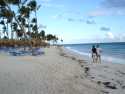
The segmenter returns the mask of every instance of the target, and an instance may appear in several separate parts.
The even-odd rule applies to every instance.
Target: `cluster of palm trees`
[[[42,29],[40,33],[39,30],[37,20],[37,12],[40,7],[41,6],[37,4],[36,0],[0,0],[0,33],[0,38],[2,38],[0,41],[8,40],[6,41],[9,42],[9,40],[12,42],[12,40],[20,42],[19,41],[19,40],[32,41],[30,40],[41,41],[41,39],[43,44],[43,40],[45,43],[45,40],[49,41],[53,40],[53,42],[55,42],[59,39],[56,36],[51,34],[45,35],[45,31],[43,30]],[[11,32],[10,36],[12,36],[9,38],[9,32],[10,32]],[[3,36],[1,36],[2,35],[3,33]]]

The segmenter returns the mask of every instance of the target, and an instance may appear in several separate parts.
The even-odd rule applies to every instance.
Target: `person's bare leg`
[[[94,63],[94,58],[92,56],[92,63]]]
[[[98,63],[101,63],[101,57],[102,56],[98,55]]]
[[[101,56],[99,56],[99,63],[101,63]]]
[[[94,63],[97,63],[97,57],[98,56],[94,55]]]
[[[92,63],[94,63],[94,55],[92,53]]]
[[[99,62],[99,56],[97,56],[96,61],[98,64]]]

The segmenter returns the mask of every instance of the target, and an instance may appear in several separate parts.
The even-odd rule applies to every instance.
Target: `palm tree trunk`
[[[0,40],[1,38],[1,31],[0,33]]]
[[[21,24],[20,23],[17,19],[14,13],[14,18],[17,23],[22,31],[23,31],[23,32],[26,39],[26,33],[23,25]],[[8,5],[6,0],[2,0],[6,3],[7,8],[11,11],[11,9],[9,5]],[[18,7],[20,8],[19,4]]]
[[[10,23],[11,27],[11,39],[13,39],[13,33],[14,33],[12,29],[12,22]]]
[[[38,34],[38,26],[37,15],[36,8],[35,11],[35,15],[36,21],[37,31],[36,31]]]
[[[7,26],[6,33],[8,39],[9,37],[8,32],[9,28],[8,30],[9,26],[7,21]]]

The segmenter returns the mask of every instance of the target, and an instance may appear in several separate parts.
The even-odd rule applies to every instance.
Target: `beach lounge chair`
[[[25,54],[23,53],[22,52],[17,50],[14,50],[9,52],[12,56],[23,56]]]
[[[44,54],[44,52],[42,48],[34,48],[32,51],[32,55],[35,56]]]

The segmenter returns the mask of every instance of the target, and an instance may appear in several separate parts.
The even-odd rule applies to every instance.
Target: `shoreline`
[[[103,93],[106,94],[119,94],[117,93],[124,94],[125,92],[125,71],[124,73],[125,64],[119,63],[93,63],[90,62],[85,60],[85,58],[83,58],[83,55],[81,55],[75,52],[69,50],[63,47],[62,46],[63,52],[64,52],[66,57],[70,58],[78,62],[81,67],[85,69],[84,70],[89,80],[90,78],[92,82],[93,81],[97,83],[101,86],[103,85],[105,88],[109,88],[109,90],[106,89],[106,92],[105,89]],[[121,87],[121,91],[119,90],[117,90],[119,88]],[[114,92],[115,90],[116,89],[116,92]],[[87,67],[87,72],[86,70]],[[123,88],[123,92],[122,90]]]
[[[40,56],[4,56],[4,58],[0,56],[0,93],[3,94],[16,94],[14,93],[21,94],[84,94],[120,94],[118,93],[123,94],[125,93],[125,75],[124,68],[125,70],[125,65],[119,64],[96,64],[88,63],[84,58],[79,55],[73,53],[60,47],[51,47],[49,48],[44,48],[45,54]]]
[[[124,61],[124,59],[117,58],[109,56],[102,55],[102,63],[111,63],[115,64],[113,63],[118,64],[125,64]],[[64,49],[69,50],[71,52],[73,53],[71,54],[76,54],[81,56],[82,57],[87,60],[87,61],[92,63],[91,53],[86,53],[80,52],[76,50],[68,48],[69,47],[64,47]]]

